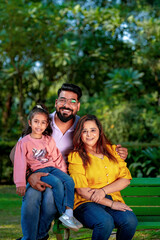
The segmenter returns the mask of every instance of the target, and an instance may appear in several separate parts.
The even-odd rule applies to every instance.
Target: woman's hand
[[[130,207],[123,203],[119,202],[113,201],[111,205],[111,209],[123,211],[130,210],[128,211],[133,211]]]
[[[88,191],[91,193],[92,193],[90,200],[97,203],[105,197],[105,195],[106,195],[104,190],[102,189],[92,189]]]
[[[17,187],[16,189],[16,193],[20,196],[24,196],[26,191],[26,187],[24,186],[20,186],[22,187]]]

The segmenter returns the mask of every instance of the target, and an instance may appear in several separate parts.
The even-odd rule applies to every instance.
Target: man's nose
[[[64,106],[69,106],[71,105],[67,102],[70,102],[66,99],[64,103]]]

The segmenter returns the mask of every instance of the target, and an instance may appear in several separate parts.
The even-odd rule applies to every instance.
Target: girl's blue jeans
[[[77,207],[74,211],[74,215],[84,226],[88,228],[93,229],[92,238],[92,240],[107,240],[110,236],[113,229],[113,228],[117,228],[117,231],[116,240],[131,240],[133,237],[136,230],[137,222],[138,224],[137,219],[135,215],[132,211],[128,211],[128,210],[124,212],[122,211],[114,210],[110,208],[100,204],[91,202],[87,202],[89,203],[84,203]],[[106,196],[107,198],[112,199],[110,195]]]
[[[47,176],[41,177],[41,180],[46,183],[52,186],[52,189],[55,202],[57,208],[60,214],[61,214],[65,211],[66,207],[67,206],[72,209],[73,209],[74,203],[74,187],[75,185],[73,180],[70,176],[59,169],[52,167],[45,167],[47,168],[40,169],[34,172],[40,172],[49,173],[49,175]],[[64,191],[62,191],[61,186],[62,183],[64,186]]]

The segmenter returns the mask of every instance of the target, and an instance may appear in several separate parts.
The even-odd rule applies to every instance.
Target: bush
[[[11,161],[9,157],[10,152],[12,148],[15,144],[15,142],[0,141],[0,153],[2,161],[1,159],[0,164],[0,182],[2,183],[6,183],[13,184],[13,166]]]

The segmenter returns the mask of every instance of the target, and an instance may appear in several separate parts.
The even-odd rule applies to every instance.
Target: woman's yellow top
[[[111,160],[106,156],[105,155],[103,159],[101,159],[91,154],[89,154],[91,161],[89,165],[85,168],[84,169],[83,163],[81,158],[77,152],[73,152],[69,154],[68,158],[69,166],[69,173],[70,175],[73,179],[75,183],[75,188],[101,188],[111,183],[120,178],[132,179],[130,172],[125,161],[122,159],[120,157],[116,151],[116,146],[114,145],[107,145],[107,150],[117,159],[117,163]],[[78,207],[81,204],[86,202],[90,202],[90,201],[84,198],[83,198],[75,192],[74,209]],[[124,203],[124,199],[123,201],[120,191],[112,193],[108,194],[111,195],[113,200],[115,201],[119,201]]]

